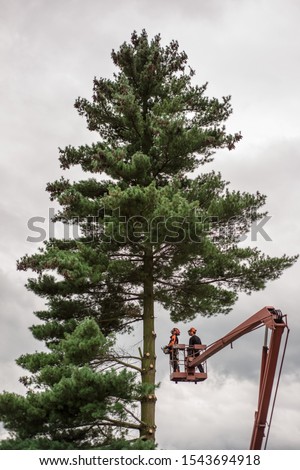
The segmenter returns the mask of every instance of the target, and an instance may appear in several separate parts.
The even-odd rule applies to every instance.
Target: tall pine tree
[[[111,79],[94,79],[92,100],[77,98],[75,108],[86,118],[88,129],[99,134],[99,141],[91,145],[61,149],[59,158],[62,169],[66,170],[77,164],[91,176],[78,183],[63,178],[47,185],[51,199],[59,202],[61,209],[54,220],[79,224],[81,236],[71,241],[51,239],[39,253],[21,259],[17,268],[36,272],[38,277],[28,280],[28,288],[47,300],[48,309],[35,314],[43,323],[32,327],[33,335],[49,345],[60,344],[66,334],[71,334],[84,316],[93,317],[104,334],[114,331],[128,334],[136,321],[143,322],[143,349],[138,367],[142,386],[139,398],[141,407],[139,431],[141,439],[153,441],[155,437],[155,372],[156,368],[154,307],[157,302],[164,306],[173,321],[187,321],[197,317],[229,312],[241,291],[248,292],[263,289],[268,281],[278,278],[284,270],[295,262],[296,257],[268,257],[257,249],[239,245],[240,238],[249,232],[252,223],[266,216],[261,210],[265,202],[265,195],[228,190],[228,185],[217,172],[201,173],[200,168],[212,159],[216,149],[233,149],[241,137],[240,133],[228,134],[224,125],[232,111],[229,96],[220,100],[206,97],[207,84],[200,86],[193,84],[194,71],[188,67],[186,53],[180,51],[176,40],[163,48],[159,34],[150,41],[145,30],[140,35],[134,32],[129,43],[122,44],[119,50],[112,52],[112,59],[118,71]]]

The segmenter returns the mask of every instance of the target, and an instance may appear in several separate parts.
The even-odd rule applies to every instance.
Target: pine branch
[[[120,358],[113,356],[107,356],[102,359],[103,360],[98,360],[93,363],[98,366],[105,363],[106,362],[110,362],[110,364],[118,364],[127,368],[131,368],[131,369],[135,370],[140,373],[142,372],[142,369],[139,367],[129,363],[121,360]],[[131,356],[128,356],[128,358],[133,358],[140,361],[140,358]],[[111,367],[111,365],[110,365],[103,369],[101,370],[110,369]]]
[[[113,426],[122,427],[130,429],[135,429],[139,430],[145,424],[141,422],[141,424],[137,424],[125,422],[120,420],[115,420],[111,418],[105,418],[105,422],[103,419],[101,422],[102,425],[109,426]]]
[[[136,421],[140,423],[141,427],[144,424],[132,411],[128,409],[124,406],[124,410],[133,417]]]

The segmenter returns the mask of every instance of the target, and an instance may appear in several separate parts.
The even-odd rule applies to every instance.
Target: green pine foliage
[[[249,233],[251,224],[264,218],[265,195],[231,190],[219,173],[200,171],[218,149],[232,150],[241,138],[241,133],[229,134],[224,126],[232,111],[229,95],[220,99],[207,97],[207,83],[201,86],[194,84],[194,71],[188,66],[186,53],[180,51],[176,40],[163,48],[159,34],[150,40],[145,30],[141,34],[133,33],[130,42],[122,44],[119,50],[112,52],[112,59],[117,70],[112,79],[94,79],[92,100],[77,98],[75,107],[80,115],[85,117],[88,129],[99,134],[99,140],[93,144],[60,149],[59,162],[64,171],[78,164],[87,175],[86,179],[75,183],[64,178],[46,185],[51,200],[59,202],[60,208],[54,220],[79,226],[80,236],[72,240],[51,239],[35,254],[23,257],[18,263],[18,270],[32,270],[36,275],[28,281],[27,288],[45,299],[47,309],[35,313],[41,322],[31,328],[34,337],[45,342],[52,352],[49,356],[39,353],[21,358],[18,362],[33,373],[35,382],[46,384],[55,408],[52,414],[48,408],[34,419],[35,408],[40,409],[42,397],[33,392],[26,399],[4,394],[0,403],[7,399],[6,409],[28,407],[26,434],[18,429],[15,436],[27,438],[29,429],[36,438],[50,426],[53,440],[65,443],[65,434],[59,432],[60,421],[59,400],[63,400],[61,412],[68,423],[79,430],[69,439],[78,446],[96,440],[94,427],[91,436],[79,437],[84,413],[91,414],[101,420],[106,411],[97,395],[107,380],[112,388],[123,376],[102,374],[80,363],[80,359],[97,353],[98,343],[78,344],[78,326],[85,317],[93,318],[104,336],[114,331],[129,334],[136,322],[143,321],[143,349],[140,367],[134,367],[140,373],[142,389],[136,399],[141,402],[140,438],[153,443],[155,436],[155,336],[154,305],[159,302],[169,312],[172,321],[188,321],[199,315],[206,316],[229,312],[237,299],[239,292],[250,292],[263,289],[268,281],[278,278],[298,258],[284,255],[279,257],[266,256],[257,249],[239,244],[242,237]],[[8,429],[14,429],[2,406],[2,417]],[[67,389],[71,391],[70,406],[64,398]],[[90,383],[89,391],[80,390],[80,384]],[[78,397],[74,415],[72,398],[76,393]],[[61,365],[61,348],[65,348]],[[124,384],[130,378],[124,374]]]
[[[137,399],[138,390],[134,373],[124,369],[118,372],[113,368],[99,372],[98,367],[109,356],[109,352],[113,345],[113,339],[105,339],[94,319],[86,319],[79,324],[72,333],[68,335],[51,351],[24,355],[19,358],[18,363],[31,374],[20,379],[27,388],[27,394],[23,396],[6,392],[0,396],[0,415],[5,425],[14,436],[0,443],[0,449],[75,449],[106,448],[112,445],[125,447],[124,441],[129,447],[136,444],[126,441],[127,431],[139,429],[139,422],[133,418],[134,404]]]

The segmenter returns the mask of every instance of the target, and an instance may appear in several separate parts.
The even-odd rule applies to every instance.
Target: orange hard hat
[[[188,330],[188,332],[195,333],[197,332],[196,328],[192,327]]]
[[[180,330],[177,328],[173,328],[171,331],[172,334],[180,335]]]

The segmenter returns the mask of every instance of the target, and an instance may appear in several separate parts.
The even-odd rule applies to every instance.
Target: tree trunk
[[[146,439],[155,440],[155,432],[156,428],[155,423],[155,406],[156,402],[155,389],[155,367],[156,363],[155,346],[154,313],[153,273],[153,260],[152,247],[148,247],[145,251],[144,264],[144,298],[143,321],[143,348],[142,371],[142,380],[143,388],[146,390],[141,401],[141,420],[144,424],[141,430],[141,438]]]

